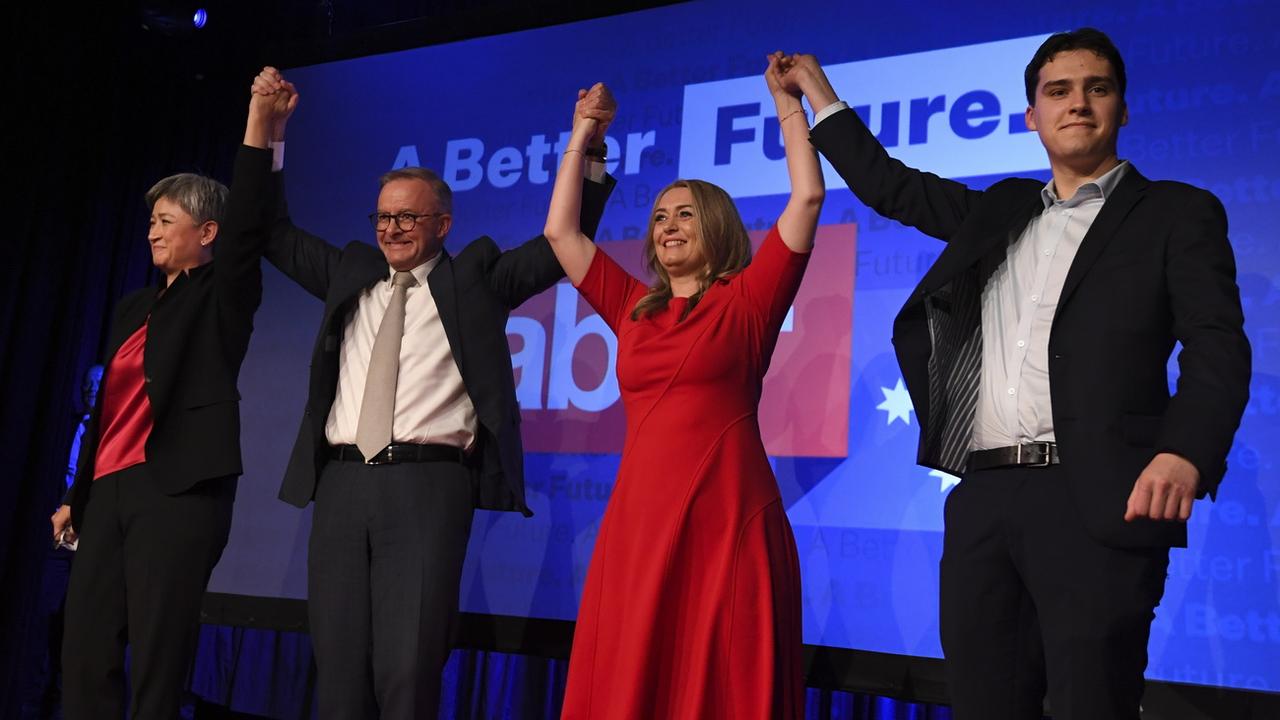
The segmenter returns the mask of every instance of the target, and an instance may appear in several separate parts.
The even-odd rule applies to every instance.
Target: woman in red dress
[[[651,286],[629,275],[581,233],[578,221],[585,146],[597,123],[579,111],[555,184],[545,233],[566,274],[619,338],[617,373],[627,419],[625,444],[617,480],[597,538],[580,606],[562,718],[708,719],[798,718],[804,715],[800,580],[794,539],[760,435],[757,411],[763,380],[778,333],[802,279],[825,192],[800,99],[780,88],[780,54],[770,57],[766,77],[780,119],[793,193],[753,261],[748,235],[729,196],[717,186],[694,180],[678,181],[660,193],[650,218],[645,257],[658,282]],[[609,92],[599,84],[590,93]]]

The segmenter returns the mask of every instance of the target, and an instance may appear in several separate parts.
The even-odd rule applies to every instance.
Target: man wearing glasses
[[[434,718],[439,704],[440,672],[450,653],[460,578],[474,507],[531,513],[525,503],[519,417],[505,328],[510,310],[564,277],[544,236],[503,253],[488,236],[472,241],[454,257],[442,248],[451,225],[451,188],[433,172],[424,168],[405,168],[385,173],[371,222],[381,252],[359,241],[340,249],[292,225],[287,216],[278,221],[265,257],[326,305],[313,353],[307,406],[279,496],[299,508],[316,501],[309,545],[308,612],[317,665],[319,718]],[[602,85],[580,99],[577,111],[598,119],[596,172],[585,183],[582,222],[594,232],[613,184],[603,168],[604,131],[614,115],[614,102]],[[270,67],[255,79],[254,91],[263,95],[297,90]],[[284,127],[275,128],[275,139],[282,145]],[[283,182],[276,184],[282,207]]]

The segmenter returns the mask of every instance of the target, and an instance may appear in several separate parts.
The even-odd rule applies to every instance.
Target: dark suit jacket
[[[114,309],[105,356],[109,363],[125,340],[148,321],[144,361],[144,381],[153,416],[153,427],[146,443],[146,460],[153,482],[166,494],[182,493],[202,481],[242,473],[239,437],[239,396],[236,382],[252,331],[252,319],[261,299],[261,256],[274,214],[245,201],[252,197],[271,194],[261,175],[270,169],[271,153],[242,147],[236,159],[231,197],[214,245],[216,261],[180,274],[161,295],[161,287],[143,288],[124,297]],[[76,479],[67,495],[74,528],[83,533],[83,514],[90,495],[99,436],[99,421],[104,393],[100,392],[83,439]]]
[[[479,466],[474,491],[476,508],[530,512],[525,502],[520,418],[505,327],[511,310],[565,276],[545,237],[540,236],[504,253],[489,236],[471,241],[455,258],[442,250],[443,256],[426,281],[438,308],[451,351],[477,413]],[[279,495],[284,501],[302,508],[314,497],[317,480],[327,461],[325,427],[337,389],[339,352],[345,321],[362,291],[388,275],[388,265],[379,247],[355,241],[340,249],[294,226],[282,209],[265,254],[270,262],[324,303],[323,317],[313,351],[307,405]],[[586,234],[593,235],[615,181],[609,176],[604,183],[585,181],[581,224]],[[258,202],[285,204],[282,177],[272,197],[260,197]]]
[[[1118,546],[1185,546],[1186,525],[1174,522],[1123,522],[1126,501],[1140,472],[1157,452],[1173,452],[1190,460],[1200,472],[1201,494],[1215,492],[1247,398],[1251,364],[1223,207],[1212,194],[1185,184],[1148,180],[1131,167],[1091,225],[1066,276],[1049,339],[1049,368],[1055,437],[1088,530],[1099,541]],[[935,363],[934,377],[945,377],[954,346],[964,332],[948,331],[951,324],[963,325],[962,331],[975,332],[982,284],[1033,216],[1042,211],[1041,181],[1013,178],[981,191],[907,167],[888,155],[852,110],[834,114],[813,129],[812,141],[864,203],[880,213],[949,243],[912,293],[894,322],[894,346],[921,425],[920,464],[959,474],[964,468],[942,459],[935,430],[946,419],[945,388],[930,387],[930,363]],[[1182,343],[1176,394],[1168,392],[1167,362],[1176,340]]]

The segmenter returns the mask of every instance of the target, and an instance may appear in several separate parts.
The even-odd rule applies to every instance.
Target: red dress
[[[631,718],[638,720],[796,718],[803,716],[803,687],[800,578],[795,542],[760,435],[757,414],[763,379],[782,323],[798,288],[808,257],[788,249],[774,227],[745,271],[710,288],[684,321],[676,322],[687,301],[675,298],[664,311],[634,322],[629,315],[647,288],[599,250],[578,289],[619,337],[617,373],[627,420],[626,438],[618,476],[596,540],[579,610],[562,713],[563,720]]]

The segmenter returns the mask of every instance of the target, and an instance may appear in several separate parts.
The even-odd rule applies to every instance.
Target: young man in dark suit
[[[1149,180],[1116,154],[1119,129],[1127,122],[1124,62],[1107,35],[1084,29],[1046,39],[1025,70],[1028,128],[1037,132],[1050,160],[1051,183],[1012,177],[981,191],[907,167],[889,156],[856,115],[837,96],[813,56],[791,56],[787,76],[818,111],[810,139],[863,202],[880,213],[949,243],[905,303],[894,324],[894,344],[921,426],[919,463],[964,477],[947,500],[940,583],[941,635],[956,720],[1039,719],[1046,690],[1056,719],[1095,720],[1138,718],[1150,624],[1164,588],[1170,546],[1184,546],[1193,499],[1215,492],[1246,401],[1251,364],[1223,206],[1211,193],[1181,183]],[[1165,367],[1176,341],[1181,343],[1177,392],[1168,392]]]
[[[544,236],[503,253],[488,236],[472,241],[453,257],[442,247],[451,225],[451,190],[436,174],[423,168],[406,168],[384,174],[372,222],[379,247],[355,241],[340,249],[292,225],[285,212],[277,221],[265,255],[272,264],[324,302],[324,313],[312,358],[308,403],[279,497],[299,507],[316,501],[309,547],[308,611],[318,670],[318,705],[321,718],[433,718],[439,702],[441,671],[451,649],[451,632],[457,615],[459,583],[474,507],[531,514],[525,503],[519,414],[505,329],[510,310],[564,277]],[[594,232],[614,181],[603,173],[604,132],[615,109],[608,92],[594,89],[579,102],[578,111],[598,118],[596,180],[586,180],[582,222]],[[270,68],[255,80],[255,93],[295,93],[294,87]],[[283,181],[263,203],[283,202]],[[275,135],[283,142],[283,124]]]

